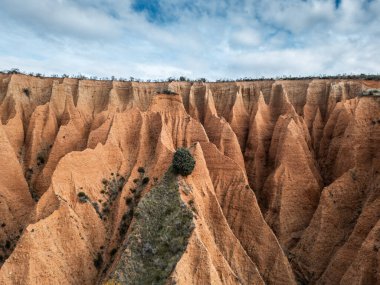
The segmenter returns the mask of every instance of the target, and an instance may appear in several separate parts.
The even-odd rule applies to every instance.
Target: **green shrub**
[[[132,207],[131,209],[128,210],[123,214],[119,229],[119,234],[121,238],[126,234],[130,225],[131,221],[132,220],[134,211]]]
[[[195,161],[188,149],[184,148],[179,148],[175,153],[173,159],[172,164],[174,172],[183,176],[187,176],[192,173],[193,170],[195,166]]]
[[[99,253],[98,253],[96,258],[94,258],[93,263],[94,261],[94,265],[97,269],[101,269],[99,268],[101,267],[103,263],[103,259],[101,254]]]
[[[83,203],[87,202],[88,198],[88,196],[83,192],[79,192],[77,195],[79,199],[80,202]]]
[[[103,188],[100,192],[106,200],[107,201],[103,203],[103,208],[102,215],[111,213],[112,203],[118,198],[119,194],[122,190],[126,182],[126,179],[118,173],[111,172],[111,178],[107,180],[107,179],[103,178],[102,180]]]
[[[41,150],[37,155],[37,166],[39,166],[44,165],[47,160],[48,156],[48,152],[45,150]]]
[[[139,167],[138,170],[139,173],[145,173],[145,171],[144,167]]]
[[[168,89],[165,89],[159,92],[156,93],[159,93],[169,95],[177,95],[179,94],[173,91]]]
[[[149,177],[144,177],[142,180],[142,185],[147,184],[149,181],[150,180]]]
[[[110,255],[113,256],[116,254],[117,250],[117,248],[113,248],[110,252]]]
[[[31,92],[30,92],[29,88],[23,88],[23,92],[25,96],[29,97]]]
[[[132,203],[133,199],[132,197],[127,197],[126,200],[126,204],[128,205]]]
[[[102,214],[100,210],[99,206],[97,202],[93,202],[91,203],[93,207],[101,220],[102,217]]]

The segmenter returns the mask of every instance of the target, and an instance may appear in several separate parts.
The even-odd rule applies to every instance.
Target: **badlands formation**
[[[380,88],[380,82],[357,80],[293,80],[210,83],[189,82],[147,83],[47,78],[0,74],[0,284],[290,284],[380,284],[380,97],[360,95],[364,90]],[[173,174],[170,167],[175,149],[187,147],[196,161],[194,171],[187,177]],[[167,88],[179,94],[162,94]]]

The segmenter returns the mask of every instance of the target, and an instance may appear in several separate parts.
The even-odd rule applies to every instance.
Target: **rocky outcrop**
[[[371,284],[379,283],[380,215],[380,99],[375,96],[360,96],[363,91],[380,87],[380,82],[353,80],[307,80],[216,83],[187,82],[149,83],[43,78],[1,74],[0,79],[0,151],[1,155],[0,202],[0,284],[101,284],[136,283],[151,277],[163,284]],[[180,147],[188,147],[197,161],[193,173],[187,177],[175,176],[168,180],[162,179],[170,166],[174,151]],[[191,213],[185,236],[179,234],[183,230],[180,216],[184,213]],[[165,237],[163,227],[174,229],[178,222],[177,231]],[[168,88],[177,94],[161,94]]]

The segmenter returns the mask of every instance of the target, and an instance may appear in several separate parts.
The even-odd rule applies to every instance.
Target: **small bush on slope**
[[[159,92],[156,93],[159,93],[169,95],[177,95],[179,94],[175,92],[168,89],[164,89],[166,90],[163,90]]]
[[[170,275],[185,250],[189,238],[194,226],[192,220],[193,216],[191,211],[181,199],[178,190],[178,183],[175,175],[170,169],[165,175],[162,181],[146,195],[142,199],[138,205],[134,215],[136,219],[125,245],[126,247],[118,263],[114,272],[110,275],[110,279],[104,284],[165,284],[166,280]]]
[[[86,203],[89,199],[87,195],[83,192],[79,192],[77,195],[80,202],[82,203]]]
[[[195,161],[188,149],[184,148],[180,148],[175,152],[172,163],[173,169],[176,173],[181,175],[184,176],[191,174],[195,166]]]

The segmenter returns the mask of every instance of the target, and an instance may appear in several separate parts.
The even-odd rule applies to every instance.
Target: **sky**
[[[126,78],[133,77],[143,79],[163,79],[182,76],[194,79],[203,77],[210,80],[252,77],[300,76],[326,74],[380,74],[380,0],[187,0],[0,0],[0,70],[18,68],[22,71],[47,74],[62,74],[107,77],[113,76]]]

